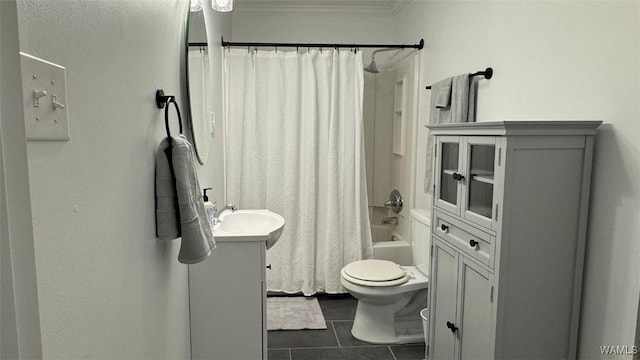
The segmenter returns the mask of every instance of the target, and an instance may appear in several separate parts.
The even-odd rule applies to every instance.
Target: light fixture
[[[212,0],[212,8],[217,11],[222,12],[229,12],[233,10],[233,0]]]
[[[190,11],[193,12],[198,12],[202,10],[203,8],[202,0],[191,0],[190,3]]]

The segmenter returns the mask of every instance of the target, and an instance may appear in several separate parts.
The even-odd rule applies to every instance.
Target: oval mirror
[[[203,166],[207,161],[211,139],[212,103],[208,101],[211,91],[210,70],[204,14],[201,3],[192,0],[188,14],[186,36],[186,50],[187,92],[188,116],[192,141],[198,162]]]

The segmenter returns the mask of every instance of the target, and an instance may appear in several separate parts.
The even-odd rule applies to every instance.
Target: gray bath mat
[[[267,330],[290,330],[313,329],[326,329],[326,322],[318,302],[316,298],[296,297],[269,297],[267,300]]]

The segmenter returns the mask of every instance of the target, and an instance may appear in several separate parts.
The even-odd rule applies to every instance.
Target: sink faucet
[[[217,209],[214,209],[214,214],[213,221],[214,225],[221,221],[219,219],[219,218],[222,213],[227,210],[234,212],[237,210],[237,206],[236,206],[232,204],[227,204],[225,207],[218,211]]]

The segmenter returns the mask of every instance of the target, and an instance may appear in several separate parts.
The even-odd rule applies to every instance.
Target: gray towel
[[[478,77],[470,77],[469,82],[468,109],[467,118],[467,122],[476,122],[476,109],[477,101]]]
[[[448,78],[439,82],[435,86],[432,86],[432,99],[435,99],[434,103],[434,107],[438,109],[445,109],[450,107],[451,103],[452,78]]]
[[[206,214],[200,186],[197,177],[194,155],[192,146],[183,135],[172,137],[172,162],[175,174],[177,196],[179,208],[182,242],[178,258],[181,263],[192,264],[205,260],[216,246]]]
[[[431,103],[429,121],[430,124],[471,122],[475,122],[476,83],[470,85],[471,78],[469,73],[442,80],[432,85]],[[427,150],[425,166],[425,174],[424,191],[431,194],[433,189],[432,158],[435,144],[433,136],[429,133],[427,137]],[[443,94],[447,92],[447,87],[449,87],[451,93],[449,107],[441,107]]]
[[[475,104],[472,103],[470,96],[470,79],[469,74],[463,74],[454,77],[445,79],[432,85],[431,92],[431,108],[429,120],[430,124],[449,123],[460,123],[469,121],[469,107],[475,108]],[[446,103],[442,101],[450,94],[450,102],[445,106],[441,106]],[[470,120],[475,122],[475,119]]]
[[[168,137],[161,141],[158,147],[156,155],[156,174],[155,181],[156,215],[156,234],[160,239],[167,240],[175,239],[180,237],[180,229],[177,197],[171,162],[166,152],[169,147]]]

